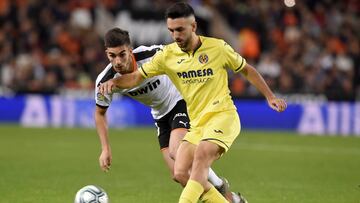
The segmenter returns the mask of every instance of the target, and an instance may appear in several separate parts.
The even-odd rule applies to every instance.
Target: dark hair
[[[193,9],[189,4],[182,2],[178,2],[169,7],[166,11],[165,16],[166,19],[169,18],[173,19],[178,18],[193,16],[195,16],[194,10]]]
[[[114,29],[110,29],[105,35],[104,40],[104,45],[106,48],[111,47],[116,47],[124,45],[130,45],[130,39],[128,31],[123,30],[119,28],[112,28]]]

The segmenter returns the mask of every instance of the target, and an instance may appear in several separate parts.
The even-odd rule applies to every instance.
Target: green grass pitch
[[[103,187],[107,192],[112,203],[176,203],[181,192],[181,187],[172,181],[160,154],[154,128],[111,130],[110,134],[113,156],[113,165],[110,172],[106,173],[102,172],[98,165],[98,158],[100,151],[100,145],[94,129],[73,129],[53,128],[39,129],[0,125],[0,203],[69,203],[73,202],[76,191],[86,184],[94,184]],[[213,167],[219,175],[228,177],[232,190],[242,192],[247,198],[250,203],[360,203],[360,138],[352,137],[334,137],[298,136],[292,133],[278,132],[263,132],[243,131],[227,154],[215,163]]]

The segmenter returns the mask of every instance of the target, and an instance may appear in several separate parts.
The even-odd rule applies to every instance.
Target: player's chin
[[[118,72],[122,72],[123,68],[121,67],[114,67],[115,71]]]
[[[182,49],[184,49],[185,48],[184,43],[180,42],[176,42],[178,46]]]

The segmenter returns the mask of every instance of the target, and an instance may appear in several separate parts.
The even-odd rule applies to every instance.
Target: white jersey
[[[118,93],[129,96],[147,106],[151,107],[151,112],[154,119],[159,119],[171,111],[178,101],[182,99],[182,98],[176,88],[172,83],[169,78],[165,75],[160,75],[150,78],[146,79],[139,85],[133,88],[129,89],[117,89],[112,92],[114,93]],[[108,107],[112,100],[112,94],[101,95],[98,90],[99,83],[103,83],[110,79],[121,76],[121,74],[116,72],[112,67],[111,63],[106,66],[106,67],[98,76],[96,80],[95,91],[95,97],[96,105],[103,107]],[[162,46],[156,45],[150,46],[152,47],[141,46],[133,50],[136,62],[139,68],[144,63],[148,62],[155,54],[158,50],[162,49]]]

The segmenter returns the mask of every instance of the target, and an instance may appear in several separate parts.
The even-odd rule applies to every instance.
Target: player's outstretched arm
[[[108,127],[107,123],[106,114],[107,109],[96,106],[95,115],[94,114],[97,132],[100,140],[102,150],[101,154],[99,158],[99,164],[102,170],[107,172],[110,168],[112,160],[112,157],[110,145],[108,137]]]
[[[133,72],[128,74],[124,74],[118,77],[111,79],[104,83],[100,84],[99,88],[99,92],[104,95],[105,94],[111,94],[112,92],[116,87],[122,89],[126,89],[134,87],[140,84],[144,79],[140,72],[137,70]]]
[[[246,77],[248,81],[258,89],[265,97],[270,107],[276,111],[281,112],[285,110],[287,106],[287,105],[284,99],[277,98],[273,93],[266,83],[262,76],[260,74],[255,68],[248,64],[246,64],[244,68],[240,71]]]

